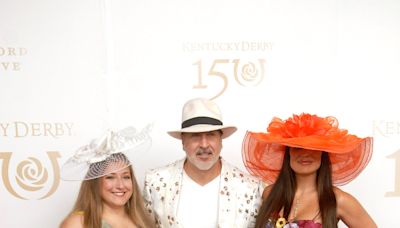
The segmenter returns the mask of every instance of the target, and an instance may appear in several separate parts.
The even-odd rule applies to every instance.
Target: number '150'
[[[224,93],[228,86],[228,75],[233,71],[233,75],[236,81],[239,85],[247,87],[250,86],[256,86],[261,83],[264,77],[265,71],[265,66],[266,62],[265,59],[258,59],[255,61],[242,61],[239,59],[216,59],[211,62],[211,67],[205,67],[208,71],[207,76],[218,78],[223,81],[222,88],[210,99],[214,99],[220,96]],[[200,60],[192,64],[197,66],[197,83],[192,87],[195,89],[206,89],[208,85],[204,83],[203,68],[203,64],[201,60]]]

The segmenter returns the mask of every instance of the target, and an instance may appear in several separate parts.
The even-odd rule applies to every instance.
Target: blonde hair
[[[83,212],[84,224],[82,225],[86,228],[97,228],[101,227],[102,223],[102,199],[100,195],[100,188],[101,178],[97,178],[89,180],[84,180],[81,185],[78,197],[71,213]],[[151,227],[155,227],[154,222],[150,218],[149,214],[145,209],[142,196],[139,189],[133,170],[131,166],[129,166],[131,176],[133,191],[132,195],[128,201],[125,205],[125,211],[135,224],[136,226],[144,228]]]

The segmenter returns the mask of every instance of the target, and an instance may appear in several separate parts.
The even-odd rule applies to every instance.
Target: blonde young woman
[[[128,128],[116,133],[110,131],[104,136],[88,145],[80,148],[64,165],[62,169],[63,180],[83,180],[76,202],[71,212],[60,225],[61,228],[132,228],[140,227],[143,228],[154,227],[154,222],[151,220],[144,207],[142,196],[132,169],[131,162],[128,158],[135,152],[147,150],[150,142],[149,138],[135,137],[135,129]]]
[[[321,117],[303,113],[284,120],[275,117],[269,125],[266,133],[247,132],[243,142],[243,156],[245,165],[251,174],[261,177],[269,186],[264,189],[263,200],[256,223],[256,228],[291,228],[332,228],[337,226],[339,219],[350,228],[373,228],[377,227],[373,220],[355,197],[333,185],[343,185],[354,179],[366,166],[371,158],[373,141],[371,137],[361,138],[354,135],[348,134],[347,130],[339,129],[337,119],[333,117]]]

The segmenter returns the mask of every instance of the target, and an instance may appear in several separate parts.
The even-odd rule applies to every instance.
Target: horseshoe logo
[[[24,160],[19,162],[16,167],[16,171],[15,182],[18,186],[26,191],[31,192],[39,191],[45,187],[50,181],[48,175],[48,171],[38,159],[33,157],[29,157]],[[8,192],[18,199],[28,200],[28,198],[22,196],[16,192],[11,184],[9,172],[10,166],[10,162],[12,154],[11,152],[0,152],[0,160],[3,160],[2,165],[2,177],[4,185]],[[59,185],[60,181],[60,168],[57,160],[60,156],[59,152],[53,151],[48,151],[47,154],[50,160],[52,167],[54,175],[53,182],[51,187],[49,191],[43,196],[38,199],[44,199],[48,197],[54,193]]]

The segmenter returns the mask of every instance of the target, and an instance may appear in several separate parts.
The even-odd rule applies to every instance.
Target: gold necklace
[[[294,215],[293,220],[296,220],[297,216],[298,207],[300,203],[299,202],[300,197],[299,196],[296,200],[296,202],[294,210]]]
[[[302,198],[304,194],[304,191],[302,191],[301,195],[298,197],[297,197],[294,210],[294,216],[292,220],[296,220],[297,218],[297,214],[300,203],[300,198]]]

